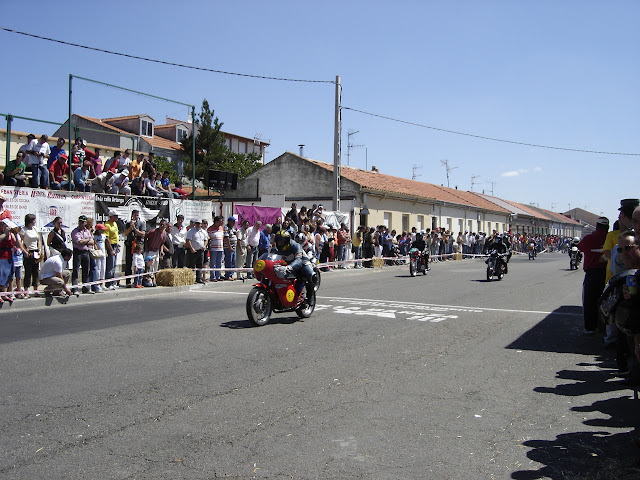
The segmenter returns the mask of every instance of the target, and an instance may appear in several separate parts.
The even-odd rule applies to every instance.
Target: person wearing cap
[[[53,163],[49,169],[49,178],[50,188],[54,190],[68,189],[69,181],[69,166],[67,162],[68,158],[66,154],[60,154],[56,162]],[[70,188],[73,190],[73,183]]]
[[[23,153],[24,157],[25,164],[26,164],[28,168],[30,166],[29,161],[28,151],[29,149],[29,145],[32,140],[36,138],[34,134],[31,133],[27,135],[26,139],[26,143],[20,146],[19,148],[19,152]]]
[[[224,258],[225,269],[230,268],[235,268],[236,264],[237,233],[236,224],[237,218],[232,215],[227,219],[227,223],[223,230],[224,238],[223,236]],[[225,270],[225,275],[222,280],[234,280],[233,276],[234,272],[231,270]]]
[[[113,177],[112,182],[112,193],[124,195],[131,195],[131,189],[129,186],[129,173],[126,168],[121,171],[116,172]]]
[[[621,260],[617,258],[617,252],[614,250],[618,242],[620,233],[626,231],[632,224],[632,218],[635,208],[640,205],[640,199],[622,199],[620,204],[618,220],[619,228],[608,233],[603,246],[603,255],[608,260],[606,274],[605,282],[609,281],[613,275],[620,273],[626,269]]]
[[[51,147],[51,151],[47,163],[47,169],[49,169],[62,153],[66,155],[66,151],[64,149],[65,141],[63,137],[58,138],[55,146]]]
[[[176,217],[176,222],[173,227],[171,236],[173,244],[172,268],[185,268],[185,246],[187,231],[187,229],[184,225],[184,215],[178,214]]]
[[[113,177],[115,173],[115,169],[109,169],[111,170],[103,171],[102,173],[91,180],[91,191],[95,193],[111,193],[113,181]]]
[[[40,282],[46,286],[44,290],[45,295],[58,295],[62,290],[66,296],[72,294],[67,286],[70,276],[69,271],[65,269],[65,265],[70,261],[73,255],[72,251],[66,247],[61,250],[60,254],[49,257],[44,263],[40,272]]]
[[[120,249],[119,241],[118,213],[112,209],[108,211],[109,220],[104,223],[106,237],[105,246],[106,259],[105,264],[105,273],[104,277],[107,282],[104,284],[106,289],[114,290],[116,286],[115,282],[107,280],[115,279],[115,273],[117,262],[117,255]]]
[[[609,227],[609,220],[605,217],[600,217],[597,222],[595,231],[582,238],[578,245],[578,249],[583,252],[584,258],[583,269],[585,273],[583,284],[582,300],[583,304],[584,333],[595,333],[598,326],[598,300],[604,289],[605,283],[607,259],[603,257],[602,251]]]
[[[125,229],[123,233],[125,250],[125,276],[129,276],[133,274],[132,268],[133,258],[137,245],[143,245],[146,228],[146,222],[140,218],[139,210],[134,209],[131,213],[131,219],[125,225]],[[131,287],[131,278],[126,278],[126,284],[127,288]]]
[[[47,162],[51,152],[48,142],[48,135],[42,135],[38,140],[33,139],[29,144],[27,154],[28,152],[28,159],[27,163],[30,167],[32,173],[31,184],[32,188],[47,188],[49,185],[49,172],[47,169]]]
[[[201,221],[197,219],[192,219],[193,227],[188,230],[185,241],[185,248],[189,251],[188,264],[189,268],[196,268],[196,283],[205,283],[202,279],[202,267],[204,263],[204,249],[206,246],[208,239],[208,235],[206,231],[202,230],[201,225]]]
[[[73,246],[72,281],[72,285],[77,285],[81,270],[81,280],[83,284],[87,284],[90,273],[90,256],[89,249],[93,247],[94,243],[92,232],[87,227],[87,218],[84,214],[78,217],[78,226],[72,230],[71,235]],[[88,286],[82,286],[82,293],[90,293],[91,291]]]
[[[105,278],[106,266],[107,250],[106,248],[107,238],[105,234],[107,228],[103,223],[98,223],[95,227],[93,236],[94,240],[94,250],[98,250],[104,253],[101,258],[92,258],[93,268],[92,270],[93,274],[92,282],[106,279]],[[91,289],[96,293],[101,292],[101,287],[97,284],[91,286]]]
[[[3,172],[3,181],[4,185],[11,186],[26,187],[26,176],[24,175],[26,168],[24,161],[24,152],[18,152],[15,159],[8,162]]]

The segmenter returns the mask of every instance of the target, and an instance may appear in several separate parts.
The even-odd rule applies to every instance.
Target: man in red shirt
[[[179,195],[179,199],[188,199],[188,193],[182,189],[183,183],[179,181],[175,183],[175,187],[171,190],[174,192],[178,194]]]
[[[4,220],[5,218],[9,219],[13,219],[9,210],[5,210],[3,206],[6,200],[4,196],[0,194],[0,221]]]
[[[578,244],[578,249],[584,253],[584,258],[583,269],[585,273],[583,284],[583,302],[584,332],[590,334],[595,332],[597,328],[598,316],[598,300],[604,290],[605,282],[607,260],[602,256],[602,251],[609,227],[609,220],[605,217],[600,217],[597,222],[595,232],[585,236]]]
[[[68,185],[69,181],[69,166],[67,162],[68,158],[67,154],[60,154],[57,160],[53,163],[49,169],[50,183],[50,188],[54,190],[59,190]]]

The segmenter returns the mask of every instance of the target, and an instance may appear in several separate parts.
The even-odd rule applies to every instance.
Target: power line
[[[64,41],[10,29],[0,26],[0,30],[12,33],[47,41],[109,54],[119,56],[156,63],[183,68],[209,72],[245,77],[263,79],[283,81],[294,82],[319,83],[326,83],[335,84],[334,80],[319,80],[297,79],[256,75],[231,72],[201,67],[187,65],[161,60],[148,58],[124,53],[107,50]]]
[[[640,153],[629,153],[611,152],[599,151],[561,147],[542,145],[489,137],[439,128],[418,123],[398,119],[378,114],[372,113],[349,107],[342,106],[341,108],[367,115],[401,123],[453,134],[471,137],[480,139],[519,145],[541,148],[567,151],[608,155],[636,156],[640,156]]]

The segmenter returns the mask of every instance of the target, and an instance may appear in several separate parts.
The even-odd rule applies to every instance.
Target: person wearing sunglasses
[[[26,177],[24,173],[26,168],[24,161],[24,152],[17,152],[16,159],[8,162],[3,172],[4,178],[3,183],[8,186],[26,187]]]

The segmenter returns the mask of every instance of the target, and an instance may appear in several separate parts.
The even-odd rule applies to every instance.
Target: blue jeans
[[[218,251],[210,250],[210,268],[220,269],[222,267],[222,260],[224,255],[224,251]],[[221,277],[221,270],[217,270],[215,271],[211,271],[210,276],[210,280],[219,280]]]
[[[31,184],[32,188],[38,188],[39,185],[42,188],[49,188],[49,172],[47,168],[46,164],[42,165],[31,165],[30,167],[32,174]]]
[[[229,250],[225,249],[224,254],[225,268],[235,268],[236,254],[235,250]],[[225,270],[225,278],[231,278],[234,272]]]
[[[134,278],[134,285],[142,285],[142,281],[143,277],[142,274],[144,273],[144,269],[138,268],[136,268],[135,273],[135,274],[140,276],[138,276]]]
[[[106,257],[105,268],[105,279],[113,279],[115,276],[116,258],[118,257],[115,255],[108,255],[108,253]],[[116,282],[106,282],[105,286],[109,287]]]

